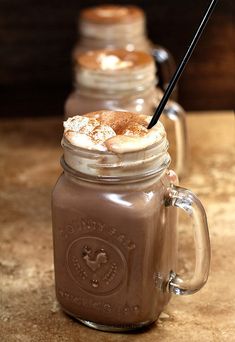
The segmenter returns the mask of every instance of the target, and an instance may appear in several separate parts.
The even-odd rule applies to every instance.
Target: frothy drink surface
[[[133,70],[138,68],[142,68],[154,64],[153,58],[149,55],[143,52],[138,51],[134,51],[130,52],[126,50],[122,49],[113,49],[111,50],[103,50],[89,51],[78,56],[76,60],[77,65],[81,67],[85,68],[89,70],[117,71],[121,71],[125,72],[127,70]]]
[[[148,130],[147,127],[152,117],[145,115],[136,115],[136,113],[112,111],[96,111],[98,112],[89,113],[83,116],[75,116],[64,122],[65,134],[66,139],[73,145],[93,150],[108,151],[116,153],[123,153],[141,150],[149,146],[162,139],[165,134],[164,128],[159,121],[152,129]]]

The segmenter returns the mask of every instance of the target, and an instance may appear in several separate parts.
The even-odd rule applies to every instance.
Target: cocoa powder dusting
[[[134,132],[138,135],[142,136],[148,132],[147,127],[148,123],[146,121],[146,116],[138,115],[134,113],[126,112],[108,111],[102,110],[104,111],[99,111],[87,114],[84,116],[91,118],[96,118],[101,124],[110,126],[115,132],[117,135],[121,135],[125,133],[124,132],[128,130],[132,131],[132,135],[134,135]],[[106,114],[108,113],[109,115]]]

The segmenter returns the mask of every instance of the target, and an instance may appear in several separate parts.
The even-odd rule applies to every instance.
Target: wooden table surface
[[[200,292],[191,296],[179,297],[174,296],[155,325],[146,331],[138,334],[114,334],[95,331],[78,323],[62,313],[55,299],[54,286],[51,226],[50,199],[51,191],[61,170],[59,160],[61,154],[60,141],[62,131],[61,118],[49,118],[6,120],[0,123],[0,174],[1,179],[0,250],[0,276],[1,290],[0,333],[2,342],[22,341],[79,342],[84,341],[88,342],[101,341],[111,342],[194,341],[235,341],[235,207],[235,185],[234,181],[235,169],[234,156],[235,146],[234,117],[232,112],[215,113],[190,113],[187,118],[190,142],[190,169],[187,177],[180,183],[197,194],[205,206],[209,223],[212,251],[211,271],[208,283]],[[191,246],[192,240],[191,231],[183,219],[179,231],[180,251],[179,264],[184,272],[193,268],[193,252]]]

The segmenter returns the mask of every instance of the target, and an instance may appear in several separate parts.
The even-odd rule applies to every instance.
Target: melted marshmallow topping
[[[133,65],[133,62],[131,61],[122,61],[118,56],[112,55],[101,54],[97,59],[98,63],[99,62],[101,70],[117,70],[125,68],[127,68]]]
[[[72,145],[91,150],[108,151],[115,153],[124,153],[141,150],[161,140],[165,135],[165,131],[163,125],[159,122],[149,130],[147,128],[152,116],[140,115],[135,113],[116,111],[106,111],[104,110],[90,113],[83,116],[78,115],[71,118],[64,122],[64,136]]]

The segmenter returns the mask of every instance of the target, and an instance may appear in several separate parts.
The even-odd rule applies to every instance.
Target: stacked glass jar
[[[73,52],[73,56],[76,60],[77,55],[88,50],[121,48],[130,51],[138,50],[151,54],[155,59],[159,81],[159,87],[165,90],[175,69],[174,59],[167,49],[159,45],[155,45],[147,38],[146,29],[146,18],[144,12],[139,8],[135,6],[105,5],[89,8],[82,11],[79,22],[79,27],[80,39]],[[176,99],[177,93],[176,89],[173,94],[172,98]]]

